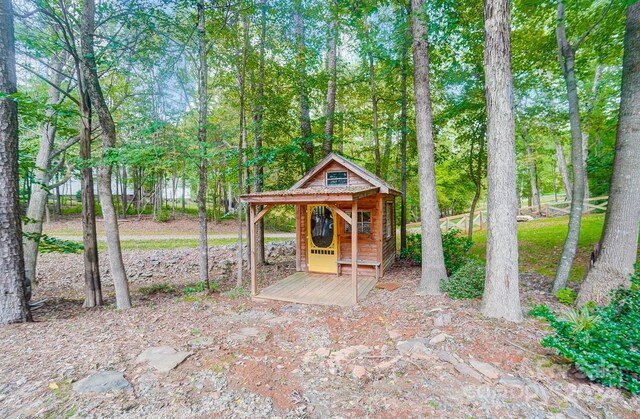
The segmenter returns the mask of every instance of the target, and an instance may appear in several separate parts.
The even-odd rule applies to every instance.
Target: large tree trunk
[[[315,160],[314,151],[314,146],[311,127],[310,108],[307,89],[306,70],[306,53],[304,23],[301,0],[294,0],[294,12],[293,16],[296,45],[295,64],[296,64],[298,97],[300,113],[301,141],[302,150],[306,153],[305,166],[305,170],[309,170],[313,165]]]
[[[556,139],[556,153],[557,165],[559,172],[560,172],[567,201],[572,201],[572,188],[568,169],[562,145],[559,139]]]
[[[197,196],[198,215],[199,227],[199,277],[200,281],[205,283],[208,290],[210,290],[208,271],[208,241],[207,210],[206,206],[208,185],[207,166],[207,82],[208,72],[206,52],[206,32],[204,6],[204,0],[199,0],[197,5],[198,15],[198,21],[197,28],[199,37],[198,42],[199,72],[198,88],[199,104],[199,120],[198,139],[200,146],[201,157],[199,173],[199,182]]]
[[[0,259],[0,325],[30,321],[31,315],[26,297],[26,285],[23,254],[21,222],[19,207],[18,140],[18,118],[16,101],[8,98],[0,99]],[[0,41],[0,92],[10,95],[16,93],[16,80],[14,34],[11,0],[0,0]]]
[[[25,270],[28,300],[30,299],[31,287],[36,281],[36,270],[39,242],[43,227],[43,220],[49,196],[48,186],[51,176],[50,171],[51,155],[55,139],[57,125],[56,118],[57,112],[53,106],[60,103],[60,93],[57,87],[62,81],[61,71],[63,66],[63,61],[61,57],[53,56],[49,80],[56,86],[50,86],[48,93],[48,99],[47,103],[49,106],[45,112],[46,121],[43,126],[39,144],[39,148],[35,163],[33,191],[30,197],[26,215],[29,220],[24,227],[24,231],[28,238],[23,239],[24,250]]]
[[[323,156],[325,156],[333,151],[334,123],[335,119],[334,114],[335,113],[337,72],[337,40],[339,36],[338,27],[338,7],[333,0],[329,0],[331,4],[330,6],[333,10],[333,17],[329,26],[328,55],[328,71],[327,100],[325,115],[325,135],[322,146],[323,150]]]
[[[448,279],[444,261],[441,233],[439,219],[440,215],[437,197],[435,170],[434,142],[432,124],[432,113],[430,100],[429,71],[429,53],[427,40],[426,15],[423,6],[426,0],[411,0],[413,16],[412,21],[414,68],[414,91],[415,97],[416,131],[418,150],[418,165],[421,217],[422,249],[422,272],[420,284],[417,292],[421,295],[432,295],[440,293],[440,282]]]
[[[515,127],[512,98],[513,90],[511,63],[510,20],[510,0],[485,0],[484,10],[485,36],[484,64],[485,72],[485,89],[487,112],[487,148],[488,152],[487,175],[487,195],[488,217],[485,289],[482,304],[482,313],[489,317],[502,318],[516,323],[523,319],[519,295],[518,246],[516,222],[518,203],[516,180]]]
[[[616,142],[616,149],[607,211],[604,228],[600,242],[600,251],[592,268],[588,272],[578,295],[577,304],[584,304],[591,300],[599,304],[607,304],[611,291],[620,287],[629,287],[629,276],[633,271],[637,257],[640,216],[640,177],[637,172],[640,165],[640,2],[628,6],[625,36],[621,96]]]
[[[575,48],[568,43],[565,30],[565,5],[562,1],[558,3],[557,16],[558,25],[556,30],[558,45],[559,59],[566,85],[569,108],[570,127],[572,140],[571,157],[573,176],[572,198],[570,211],[568,231],[560,261],[557,268],[553,286],[554,293],[566,287],[570,272],[576,253],[580,231],[585,189],[584,159],[582,151],[583,145],[580,118],[580,111],[575,72]]]
[[[261,22],[260,45],[259,70],[259,77],[255,101],[254,124],[254,158],[256,158],[256,163],[254,167],[254,192],[261,192],[263,188],[264,166],[259,160],[262,154],[263,138],[264,91],[265,67],[266,28],[266,3],[261,4]],[[256,225],[255,229],[256,241],[256,263],[262,266],[265,262],[264,239],[264,219],[262,218]],[[256,209],[261,211],[261,206]]]
[[[401,138],[401,190],[402,194],[401,199],[400,232],[400,245],[401,251],[407,249],[407,181],[406,177],[407,173],[407,136],[408,132],[407,123],[407,96],[408,52],[408,45],[411,34],[409,33],[403,33],[402,39],[401,58]],[[400,13],[402,17],[402,22],[409,22],[409,6],[400,5]],[[408,24],[407,32],[411,30]]]
[[[81,46],[82,58],[81,63],[82,75],[91,101],[91,105],[98,117],[102,131],[103,145],[103,156],[107,155],[110,149],[114,147],[116,142],[116,136],[115,125],[103,95],[98,77],[94,48],[95,16],[95,0],[85,0],[83,4],[81,27]],[[116,297],[116,304],[119,309],[126,309],[131,307],[131,303],[128,282],[122,258],[118,226],[117,214],[113,205],[112,184],[112,167],[108,164],[103,164],[98,170],[98,187],[104,222],[105,226],[111,273],[114,282]]]

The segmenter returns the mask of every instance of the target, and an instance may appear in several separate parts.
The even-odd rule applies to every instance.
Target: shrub
[[[148,287],[142,287],[138,290],[141,294],[145,295],[164,294],[170,294],[175,292],[175,288],[171,285],[167,283],[160,283],[158,284],[154,284]]]
[[[640,394],[640,316],[640,276],[637,272],[631,279],[632,284],[630,289],[620,289],[612,293],[611,303],[606,307],[585,306],[579,309],[568,310],[562,317],[551,312],[544,304],[533,309],[531,314],[546,319],[554,330],[555,334],[545,337],[542,341],[542,346],[555,348],[559,353],[569,360],[592,381],[608,386],[623,388],[635,394]]]
[[[442,235],[442,241],[445,264],[448,275],[452,275],[463,265],[468,261],[468,254],[473,242],[467,237],[460,234],[462,230],[456,229],[452,229]],[[420,264],[422,260],[421,249],[422,242],[420,233],[407,235],[407,248],[401,252],[401,256]]]
[[[571,306],[577,296],[577,293],[570,288],[565,288],[560,290],[556,293],[556,297],[560,303]]]
[[[472,299],[482,297],[484,289],[485,277],[485,264],[479,260],[469,258],[463,265],[450,276],[449,281],[442,283],[441,288],[451,299]]]

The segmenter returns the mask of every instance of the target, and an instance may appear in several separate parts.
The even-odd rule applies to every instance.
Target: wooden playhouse
[[[394,262],[396,254],[395,200],[401,193],[386,182],[365,169],[342,156],[331,153],[288,190],[272,191],[242,195],[241,199],[250,205],[250,217],[249,224],[251,240],[250,270],[252,295],[256,298],[271,299],[303,303],[348,305],[356,303],[368,293]],[[275,205],[294,205],[296,209],[296,274],[258,292],[256,259],[255,254],[255,225]]]

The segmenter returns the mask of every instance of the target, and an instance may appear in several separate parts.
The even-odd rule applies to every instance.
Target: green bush
[[[165,283],[160,283],[158,284],[154,284],[148,287],[142,287],[138,290],[141,294],[145,295],[164,294],[171,294],[175,292],[175,288],[171,284]]]
[[[485,276],[485,264],[480,260],[468,258],[465,263],[450,276],[448,281],[441,284],[441,290],[447,294],[451,299],[468,299],[481,298],[484,290]]]
[[[560,290],[556,293],[556,297],[560,303],[567,305],[572,305],[574,301],[577,296],[577,293],[570,288],[565,288]]]
[[[448,275],[452,275],[463,265],[468,261],[468,255],[472,242],[469,238],[461,234],[461,230],[457,229],[452,229],[442,235],[442,241],[445,264]],[[410,259],[420,265],[422,260],[421,249],[422,242],[420,233],[407,235],[407,248],[401,252],[401,257]]]
[[[555,334],[545,337],[542,341],[542,346],[555,348],[560,354],[569,360],[592,381],[608,386],[623,388],[634,394],[640,394],[640,276],[637,272],[631,279],[632,284],[630,289],[620,289],[612,293],[611,303],[606,307],[584,306],[578,310],[572,309],[559,316],[551,312],[544,304],[533,309],[531,315],[545,318],[554,330]]]

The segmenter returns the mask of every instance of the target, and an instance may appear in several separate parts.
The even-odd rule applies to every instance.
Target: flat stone
[[[452,317],[451,313],[445,312],[446,313],[439,314],[434,320],[434,326],[437,327],[442,327],[447,325],[451,323],[452,321]]]
[[[259,331],[257,328],[253,327],[248,327],[240,329],[239,333],[244,336],[251,337],[255,337],[259,335]]]
[[[136,361],[139,363],[142,362],[147,362],[149,366],[150,366],[161,372],[167,372],[175,368],[193,353],[191,352],[177,352],[174,348],[167,346],[160,347],[155,347],[149,348],[139,355]]]
[[[479,382],[482,382],[482,376],[472,368],[466,364],[464,363],[458,362],[454,364],[454,368],[459,372]]]
[[[483,375],[488,378],[494,380],[498,378],[503,375],[501,371],[492,365],[487,363],[476,360],[472,358],[469,362],[473,368],[474,368]]]
[[[401,332],[397,330],[390,330],[389,332],[388,330],[389,337],[390,339],[395,340],[400,338],[403,336]]]
[[[353,369],[352,373],[353,377],[360,380],[360,379],[364,378],[367,374],[367,370],[362,366],[356,365]]]
[[[542,385],[535,383],[527,383],[525,388],[528,393],[532,393],[538,398],[546,404],[549,400],[549,396],[547,392]]]
[[[429,344],[429,339],[423,338],[416,338],[406,341],[401,341],[396,344],[396,347],[402,355],[408,355],[414,353],[426,353],[429,351],[427,347]]]
[[[440,333],[429,340],[429,344],[432,345],[436,345],[436,344],[444,342],[446,340],[447,336],[445,333]]]
[[[322,358],[326,358],[330,356],[331,352],[331,349],[327,348],[321,348],[317,350],[316,349],[315,353],[318,357]]]
[[[83,393],[89,392],[98,393],[107,393],[114,390],[119,390],[128,391],[132,390],[130,383],[126,380],[122,373],[117,371],[102,371],[89,376],[73,384],[73,388],[76,392]]]
[[[367,353],[373,351],[370,347],[363,345],[355,345],[348,347],[344,348],[332,353],[332,358],[334,358],[336,362],[342,362],[346,361],[353,355],[358,354],[362,354]]]
[[[498,383],[507,387],[516,388],[521,388],[525,385],[524,381],[516,377],[510,376],[502,376],[498,382]]]
[[[400,356],[397,356],[393,358],[386,361],[382,362],[375,366],[375,369],[381,371],[385,371],[387,370],[397,363],[401,358]]]
[[[438,358],[441,360],[455,365],[458,361],[453,355],[446,351],[439,351],[438,354]]]

